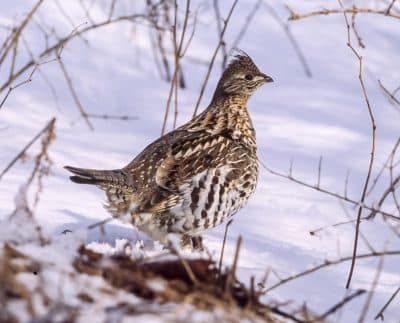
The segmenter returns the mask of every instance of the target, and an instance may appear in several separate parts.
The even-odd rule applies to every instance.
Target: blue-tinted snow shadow
[[[91,217],[76,213],[65,209],[59,211],[76,221],[64,223],[54,228],[53,235],[59,235],[71,231],[87,229],[87,243],[94,242],[107,243],[115,247],[115,239],[126,239],[134,243],[138,241],[149,241],[149,238],[132,226],[125,225],[117,220],[113,220],[105,224],[89,229],[86,228],[99,222],[103,220],[98,220]]]

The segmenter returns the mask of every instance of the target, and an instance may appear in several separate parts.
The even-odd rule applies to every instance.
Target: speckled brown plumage
[[[108,210],[117,218],[128,213],[131,223],[155,239],[165,243],[167,233],[176,233],[186,237],[198,236],[202,232],[219,224],[237,212],[246,202],[255,189],[257,183],[258,169],[255,132],[247,108],[247,102],[252,93],[263,84],[272,81],[270,77],[260,72],[249,56],[242,54],[235,57],[221,76],[210,104],[201,114],[179,128],[161,137],[149,145],[130,163],[122,169],[112,170],[98,170],[84,169],[66,166],[68,170],[75,174],[70,179],[77,183],[94,184],[105,190],[108,201]]]

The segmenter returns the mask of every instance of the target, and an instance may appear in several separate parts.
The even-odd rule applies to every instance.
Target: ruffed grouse
[[[135,159],[122,169],[110,170],[94,170],[64,166],[75,175],[69,178],[76,183],[97,185],[106,192],[108,203],[107,208],[116,218],[127,214],[132,224],[155,240],[166,243],[168,233],[175,233],[181,236],[183,243],[195,241],[203,231],[220,224],[234,214],[245,204],[256,188],[258,173],[255,132],[247,108],[247,101],[254,91],[262,85],[273,80],[259,70],[248,55],[241,53],[232,60],[220,79],[210,104],[206,110],[179,128],[159,138],[144,149]]]

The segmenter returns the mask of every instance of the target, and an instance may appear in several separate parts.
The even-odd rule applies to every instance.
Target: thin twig
[[[266,293],[283,285],[291,281],[296,279],[307,275],[332,265],[336,265],[344,262],[351,261],[353,257],[352,256],[343,257],[335,260],[324,260],[324,262],[319,265],[313,267],[304,271],[298,273],[287,277],[272,285],[263,292]],[[385,256],[400,255],[400,250],[391,250],[393,251],[373,252],[362,254],[356,255],[357,259],[364,259],[378,257],[385,255]]]
[[[186,7],[184,21],[183,25],[180,39],[178,44],[177,32],[178,18],[178,7],[177,0],[175,0],[174,10],[174,23],[172,27],[172,31],[174,51],[175,67],[173,75],[171,82],[164,115],[161,132],[161,136],[165,133],[167,124],[170,107],[173,95],[175,98],[174,103],[175,107],[174,126],[175,129],[177,119],[178,111],[178,86],[180,67],[180,61],[182,57],[183,45],[184,40],[186,32],[190,10],[190,0],[186,0]]]
[[[379,317],[383,322],[384,318],[384,312],[386,309],[394,299],[400,291],[400,285],[394,293],[393,293],[389,299],[380,310],[377,314],[374,319],[377,320]]]
[[[397,150],[400,146],[400,137],[399,137],[393,147],[392,150],[384,164],[382,166],[369,188],[369,191],[367,192],[367,196],[372,193],[372,192],[376,185],[379,179],[382,175],[384,171],[387,167],[391,159],[395,155]]]
[[[70,41],[75,37],[86,33],[95,29],[103,27],[115,23],[122,21],[132,21],[138,19],[146,19],[147,17],[141,14],[135,14],[131,15],[126,15],[117,17],[110,20],[103,21],[83,28],[76,32],[60,39],[54,44],[50,47],[46,47],[41,53],[37,55],[38,59],[48,56],[50,53],[55,52],[62,48]],[[0,93],[9,87],[13,81],[23,74],[28,69],[36,64],[36,61],[32,59],[20,68],[13,76],[3,83],[0,87]],[[162,28],[157,26],[153,26],[156,28]]]
[[[18,39],[14,44],[12,50],[11,66],[10,67],[9,77],[13,75],[16,61],[17,54],[19,42]]]
[[[13,35],[10,39],[7,46],[5,46],[3,53],[0,57],[0,65],[1,65],[8,54],[8,53],[12,48],[17,41],[21,34],[24,28],[26,27],[33,16],[43,2],[45,0],[40,0],[38,1],[37,1],[33,8],[30,10],[21,24],[16,30],[13,30]]]
[[[351,24],[354,34],[356,37],[359,47],[364,48],[365,48],[365,44],[364,44],[362,39],[357,29],[356,24],[356,13],[353,13],[352,16],[352,22]]]
[[[359,318],[358,323],[363,323],[364,321],[371,303],[372,299],[374,293],[379,280],[380,276],[382,272],[384,261],[384,255],[380,256],[380,257],[376,272],[374,279],[372,283],[372,286],[368,294],[367,298],[365,302]],[[386,250],[387,249],[388,241],[386,241],[384,249]]]
[[[288,23],[283,21],[273,7],[268,3],[264,1],[264,6],[266,9],[276,21],[282,28],[286,34],[302,65],[305,73],[307,77],[312,77],[312,73],[308,63],[297,41],[293,35],[290,29],[290,27]]]
[[[40,63],[35,63],[32,70],[26,79],[12,86],[11,85],[0,103],[0,109],[2,108],[12,91],[13,91],[18,88],[31,82],[32,82],[33,78],[34,75],[41,65],[43,65],[47,64],[56,60],[57,59],[49,59],[51,60],[44,61]]]
[[[81,115],[84,119],[90,130],[94,130],[94,128],[88,117],[88,115],[81,103],[79,98],[74,87],[71,79],[61,58],[59,56],[58,60],[60,67],[65,78],[67,82],[68,87],[72,95],[74,101],[81,114]]]
[[[391,194],[394,202],[395,202],[396,207],[400,216],[400,203],[396,195],[396,186],[399,182],[400,178],[400,174],[396,179],[394,176],[393,171],[396,166],[394,165],[394,161],[395,153],[391,155],[389,167],[390,186],[392,186]],[[397,184],[396,181],[396,180],[398,180]]]
[[[228,56],[232,55],[233,51],[237,48],[238,48],[240,42],[246,33],[249,27],[251,22],[254,18],[254,17],[259,10],[262,0],[257,0],[253,7],[250,11],[246,18],[242,28],[241,29],[238,33],[232,44],[231,48],[228,54]]]
[[[209,64],[208,67],[205,78],[202,85],[198,99],[196,103],[193,115],[194,118],[197,114],[198,109],[200,105],[203,95],[211,73],[212,68],[219,50],[221,48],[223,41],[224,36],[230,19],[235,8],[239,0],[235,0],[232,5],[228,14],[227,18],[225,19],[223,28],[220,35],[219,34],[219,39],[218,44],[215,49]]]
[[[213,0],[213,5],[216,18],[217,26],[217,31],[220,36],[222,32],[222,27],[221,23],[223,20],[220,13],[219,5],[219,1],[217,0]],[[225,69],[227,64],[228,54],[226,48],[226,44],[224,40],[222,39],[221,38],[221,42],[222,62],[222,70],[224,70]]]
[[[393,95],[396,95],[399,90],[400,92],[400,86],[399,86],[393,91]]]
[[[320,192],[336,198],[340,199],[353,205],[357,207],[361,207],[375,213],[376,214],[380,214],[389,218],[397,220],[400,220],[400,217],[390,213],[384,211],[369,205],[356,201],[356,200],[340,194],[332,192],[328,190],[321,187],[317,188],[314,184],[310,184],[296,178],[291,174],[286,174],[278,172],[269,168],[259,159],[260,165],[271,174],[279,177],[284,178],[306,187]]]
[[[45,133],[46,133],[49,128],[52,127],[56,119],[52,118],[49,122],[47,122],[46,126],[35,135],[24,147],[13,159],[5,168],[0,174],[0,180],[17,161],[21,158],[32,145],[32,144],[36,142],[38,138],[39,138]]]
[[[383,193],[380,199],[377,204],[377,209],[381,208],[383,204],[386,199],[395,189],[398,184],[400,184],[400,173],[396,178],[392,178],[390,183],[388,187]],[[367,218],[371,218],[375,216],[377,212],[371,211]]]
[[[399,113],[400,111],[400,101],[393,95],[395,94],[390,93],[390,91],[382,84],[381,80],[378,80],[378,82],[380,86],[383,91],[390,99],[394,106],[397,110]]]
[[[397,0],[392,0],[392,1],[388,7],[385,12],[385,15],[389,15],[392,8],[396,1]]]
[[[318,189],[320,187],[321,179],[322,163],[322,157],[321,155],[319,160],[318,167],[318,172],[317,185]]]
[[[344,186],[344,197],[346,197],[347,199],[348,195],[348,185],[350,173],[348,170],[346,173],[346,176]]]
[[[375,249],[364,234],[363,234],[361,230],[359,232],[360,236],[364,242],[365,244],[371,252],[375,252],[376,251]],[[339,200],[341,206],[345,214],[348,219],[351,219],[351,217],[342,200]],[[349,222],[351,223],[355,226],[355,222],[358,220],[356,219]],[[366,218],[364,217],[360,220],[364,220]]]
[[[133,120],[139,120],[139,118],[140,117],[136,116],[121,115],[121,116],[116,115],[100,114],[86,113],[85,116],[89,118],[99,119],[112,120],[120,120],[124,121]]]
[[[61,13],[64,17],[69,23],[72,28],[75,29],[76,24],[68,13],[67,13],[59,2],[58,0],[55,0],[55,3]],[[84,37],[80,36],[86,44],[87,42],[87,40],[86,40],[82,38]]]
[[[112,17],[114,12],[116,1],[117,0],[112,0],[109,11],[108,16],[108,20],[111,20]]]
[[[87,227],[88,230],[90,230],[100,226],[102,226],[107,223],[115,219],[113,218],[106,218],[106,219],[99,221],[96,222],[88,226]]]
[[[356,221],[356,219],[352,219],[354,220],[349,220],[345,221],[337,222],[333,224],[330,224],[319,227],[309,231],[309,234],[313,236],[329,227],[337,227],[348,224],[357,222]],[[362,220],[366,220],[367,218],[368,217],[363,217]]]
[[[347,303],[357,297],[358,297],[366,292],[365,290],[358,290],[352,294],[347,296],[342,300],[333,306],[323,314],[319,316],[315,319],[310,322],[314,322],[317,321],[319,322],[323,322],[326,318],[334,313],[341,308]]]
[[[60,107],[58,98],[56,90],[54,86],[47,77],[40,67],[44,64],[38,64],[37,71],[48,86],[56,104],[56,108],[60,111]],[[31,59],[34,59],[34,55],[29,45],[27,39],[26,41],[25,37],[22,37],[22,41]]]
[[[274,313],[278,315],[288,319],[294,322],[299,323],[310,323],[306,321],[301,319],[296,318],[294,315],[288,313],[281,310],[277,307],[269,307],[269,310]]]

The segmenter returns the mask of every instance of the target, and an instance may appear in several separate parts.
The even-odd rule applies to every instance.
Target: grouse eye
[[[246,74],[248,75],[245,75],[245,79],[251,81],[253,78],[254,77],[250,74]]]

